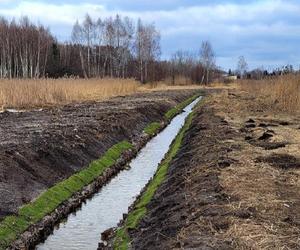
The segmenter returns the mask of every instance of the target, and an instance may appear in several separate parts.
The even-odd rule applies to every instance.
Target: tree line
[[[73,28],[72,35],[72,39],[73,45],[79,53],[81,67],[84,77],[102,77],[107,76],[121,78],[131,77],[134,76],[144,82],[148,80],[149,76],[149,70],[152,64],[159,60],[160,52],[160,35],[154,24],[145,24],[139,19],[135,29],[132,19],[127,17],[121,18],[118,14],[113,18],[111,17],[104,20],[100,18],[94,20],[87,14],[82,23],[76,22]]]
[[[27,78],[75,76],[88,78],[93,77],[99,77],[134,78],[142,82],[158,81],[170,78],[174,84],[176,76],[183,76],[192,83],[209,83],[215,76],[219,72],[215,64],[215,56],[211,44],[204,40],[198,53],[179,51],[172,56],[170,60],[160,60],[161,51],[160,40],[160,33],[154,24],[146,24],[140,18],[136,23],[128,17],[122,17],[118,15],[114,17],[93,19],[87,14],[81,22],[75,21],[72,31],[70,42],[62,43],[57,41],[48,29],[41,25],[34,24],[26,17],[16,20],[9,21],[4,18],[0,18],[0,78]]]
[[[300,70],[295,70],[292,65],[288,64],[281,67],[273,68],[275,69],[269,70],[265,69],[264,66],[259,67],[251,70],[248,70],[248,64],[244,56],[240,56],[237,63],[237,67],[235,71],[232,71],[230,68],[227,75],[230,76],[237,76],[238,79],[247,79],[260,80],[271,77],[292,74],[299,74]]]
[[[169,74],[172,78],[172,82],[175,83],[175,78],[179,76],[183,76],[190,83],[208,84],[214,79],[220,76],[221,70],[217,68],[215,60],[215,54],[211,44],[209,41],[203,41],[200,48],[199,52],[194,52],[180,50],[176,52],[172,55],[171,60],[169,64],[170,72]]]
[[[42,26],[38,26],[31,23],[27,17],[24,17],[19,20],[18,24],[15,20],[9,22],[3,18],[0,18],[0,78],[12,78],[16,77],[25,78],[31,78],[45,76],[47,70],[50,48],[54,41],[54,39],[49,30]]]

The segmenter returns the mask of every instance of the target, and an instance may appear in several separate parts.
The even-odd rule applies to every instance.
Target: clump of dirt
[[[289,143],[285,142],[274,142],[264,141],[260,142],[256,141],[251,141],[250,143],[255,146],[263,148],[266,150],[272,150],[280,148],[283,148]]]
[[[262,156],[257,158],[257,161],[260,162],[265,162],[271,165],[271,166],[278,167],[284,169],[296,168],[300,168],[300,159],[295,157],[296,156],[285,154],[272,154],[268,156]]]
[[[114,144],[123,140],[130,140],[141,134],[146,125],[152,122],[162,120],[165,112],[176,105],[194,94],[198,90],[173,90],[137,94],[130,96],[114,98],[108,101],[71,104],[61,107],[55,107],[40,111],[34,111],[15,113],[6,112],[0,114],[0,220],[3,216],[16,213],[19,206],[37,197],[41,192],[78,171],[100,156]]]
[[[288,143],[288,142],[283,141],[277,142],[279,141],[273,141],[270,139],[274,138],[275,133],[274,130],[267,128],[270,126],[274,126],[274,123],[259,123],[258,126],[256,121],[252,119],[250,119],[246,121],[244,126],[239,130],[247,135],[243,138],[247,141],[252,145],[258,147],[260,147],[266,150],[272,150],[285,147]],[[282,122],[278,122],[278,124],[284,123]]]
[[[259,140],[267,140],[273,137],[273,132],[269,131],[267,131],[263,133],[258,139]]]

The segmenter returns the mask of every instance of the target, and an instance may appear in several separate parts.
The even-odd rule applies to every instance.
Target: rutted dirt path
[[[138,228],[129,232],[132,242],[132,249],[300,249],[300,225],[299,221],[300,207],[299,199],[300,195],[300,143],[299,116],[286,116],[282,117],[262,111],[258,104],[246,94],[234,91],[224,94],[220,94],[208,98],[205,105],[195,111],[195,116],[191,126],[186,135],[182,147],[170,166],[167,178],[159,188],[149,205],[146,217],[139,224]]]
[[[129,140],[140,134],[146,125],[151,122],[162,120],[165,112],[180,102],[193,95],[197,90],[173,90],[139,94],[123,97],[117,97],[105,102],[92,102],[69,105],[57,108],[53,108],[42,111],[36,111],[20,113],[0,113],[0,218],[6,215],[16,213],[18,207],[34,198],[43,191],[57,182],[66,178],[82,168],[105,152],[110,147],[121,140]]]

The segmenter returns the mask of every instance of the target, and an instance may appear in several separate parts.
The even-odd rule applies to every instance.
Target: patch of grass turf
[[[182,112],[183,109],[191,103],[197,98],[201,95],[203,95],[203,93],[201,92],[191,97],[180,103],[176,106],[165,113],[164,117],[169,121],[173,118],[179,113]],[[144,130],[145,133],[152,136],[156,134],[159,130],[161,128],[161,124],[158,122],[153,122],[148,125],[147,126]]]
[[[152,136],[156,134],[160,128],[161,126],[162,125],[158,122],[152,122],[154,123],[150,123],[144,130],[145,133]]]
[[[147,210],[146,205],[150,202],[158,188],[164,180],[167,174],[170,163],[177,153],[181,145],[184,135],[186,131],[190,126],[193,118],[193,111],[187,118],[185,124],[177,135],[170,148],[164,160],[160,164],[156,173],[144,192],[136,204],[134,208],[128,215],[125,221],[123,226],[117,230],[114,242],[114,249],[119,250],[124,250],[128,249],[130,242],[130,238],[128,232],[128,230],[136,228],[141,219],[145,216]],[[197,97],[193,97],[193,99],[190,99],[184,107],[194,100]]]
[[[110,148],[101,158],[90,163],[88,167],[66,179],[58,183],[54,186],[47,190],[30,203],[25,205],[19,209],[18,215],[14,216],[7,216],[0,224],[0,249],[6,249],[11,243],[17,239],[19,235],[25,231],[29,226],[39,221],[48,214],[52,212],[61,204],[77,192],[81,190],[85,186],[93,181],[102,174],[105,170],[113,165],[120,157],[124,151],[133,147],[129,142],[123,141]]]
[[[165,115],[165,118],[169,120],[170,120],[175,117],[178,113],[182,112],[183,109],[191,103],[202,94],[204,93],[199,93],[191,97],[180,103],[173,108],[168,111]]]

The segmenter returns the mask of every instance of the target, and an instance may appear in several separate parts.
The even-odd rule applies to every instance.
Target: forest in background
[[[50,78],[69,77],[92,78],[133,78],[143,83],[168,79],[175,85],[177,78],[184,78],[188,84],[195,83],[207,84],[220,73],[215,64],[215,57],[213,49],[209,41],[199,42],[199,53],[193,53],[186,51],[178,51],[168,60],[161,60],[160,33],[154,24],[145,24],[140,18],[136,24],[128,17],[122,17],[118,15],[104,19],[93,19],[87,14],[82,22],[76,21],[70,36],[70,42],[60,43],[46,27],[32,23],[27,16],[17,21],[14,19],[10,21],[0,17],[0,78]]]

